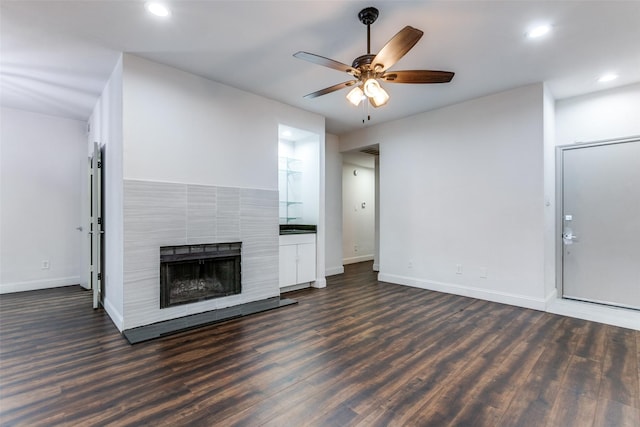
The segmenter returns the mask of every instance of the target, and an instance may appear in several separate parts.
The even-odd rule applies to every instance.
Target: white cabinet
[[[293,234],[293,235],[280,235],[279,258],[279,283],[280,287],[285,287],[293,285],[315,281],[316,277],[316,234]]]

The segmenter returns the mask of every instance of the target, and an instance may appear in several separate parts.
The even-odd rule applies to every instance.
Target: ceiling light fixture
[[[609,82],[614,80],[618,78],[618,75],[614,73],[609,73],[602,75],[598,80],[598,82],[603,83]]]
[[[352,104],[355,106],[359,105],[363,99],[366,99],[366,96],[365,96],[363,91],[360,86],[355,86],[346,96],[347,100]]]
[[[382,88],[377,80],[373,78],[369,78],[360,86],[354,87],[346,96],[347,100],[355,106],[358,106],[362,100],[368,98],[372,105],[377,108],[387,103],[389,99],[389,94]]]
[[[304,96],[306,98],[313,98],[328,94],[345,88],[352,87],[346,97],[349,102],[355,106],[359,105],[368,98],[370,104],[374,107],[379,107],[385,105],[390,97],[378,80],[396,84],[423,84],[446,83],[450,82],[454,76],[454,72],[429,70],[411,70],[389,71],[422,37],[423,31],[410,26],[406,26],[384,45],[377,54],[371,54],[371,33],[370,26],[378,19],[379,11],[374,7],[368,7],[359,11],[358,18],[367,28],[367,53],[354,59],[351,66],[322,56],[302,51],[295,53],[294,57],[339,71],[345,72],[350,76],[350,80],[322,89]],[[366,102],[362,106],[369,106]]]
[[[159,3],[153,2],[148,2],[145,6],[148,11],[152,14],[156,16],[162,17],[166,17],[170,14],[169,9],[165,6]]]
[[[547,34],[551,31],[551,26],[547,24],[543,24],[545,25],[540,25],[533,28],[529,31],[526,33],[527,37],[532,39],[539,38]]]

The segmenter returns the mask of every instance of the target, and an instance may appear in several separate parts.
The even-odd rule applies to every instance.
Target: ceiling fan
[[[347,87],[356,86],[347,94],[347,99],[357,107],[363,99],[368,98],[370,103],[375,107],[379,107],[387,103],[389,96],[377,80],[383,80],[390,83],[411,83],[415,84],[438,83],[446,83],[452,80],[454,73],[446,71],[420,70],[388,71],[391,67],[405,55],[419,40],[424,32],[410,26],[406,26],[387,42],[377,54],[371,54],[370,41],[370,25],[374,23],[378,17],[379,10],[371,6],[360,11],[358,15],[360,22],[367,26],[367,54],[355,58],[351,66],[325,57],[302,51],[295,53],[294,57],[350,74],[354,79],[328,87],[304,96],[306,98],[315,98]]]

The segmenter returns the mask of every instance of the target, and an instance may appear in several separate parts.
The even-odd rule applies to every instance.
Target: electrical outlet
[[[49,260],[43,260],[41,263],[41,269],[45,270],[50,268],[50,264]]]
[[[411,259],[408,263],[408,269],[412,269],[413,267],[413,263]]]
[[[480,270],[480,278],[487,278],[488,276],[488,269],[485,267],[481,267]]]
[[[358,245],[354,245],[354,252],[358,252]]]
[[[462,264],[456,264],[456,274],[462,274],[463,272],[463,268]]]

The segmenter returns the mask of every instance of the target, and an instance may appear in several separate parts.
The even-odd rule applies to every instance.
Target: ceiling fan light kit
[[[410,26],[405,27],[387,42],[377,54],[371,54],[370,43],[370,25],[374,23],[380,14],[377,8],[369,7],[359,11],[358,17],[361,23],[367,26],[367,53],[354,59],[351,66],[328,58],[302,51],[295,53],[293,56],[313,63],[344,72],[355,78],[306,95],[305,98],[314,98],[348,87],[356,85],[346,96],[347,100],[355,106],[359,105],[363,99],[368,99],[371,105],[377,108],[387,103],[390,97],[386,90],[381,86],[378,80],[383,80],[389,83],[403,83],[422,84],[447,83],[452,80],[454,73],[446,71],[420,70],[386,71],[403,57],[422,37],[423,32]]]
[[[367,99],[366,98],[363,91],[359,86],[355,86],[351,91],[350,90],[346,97],[349,102],[355,106],[359,105],[363,99]]]

